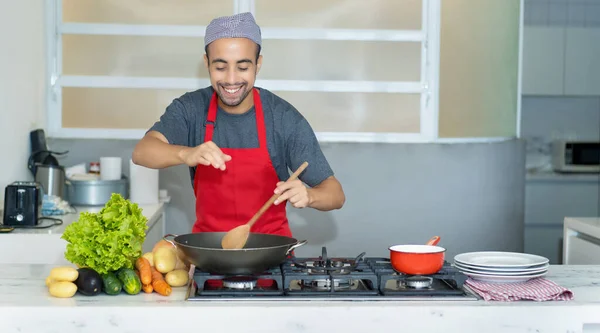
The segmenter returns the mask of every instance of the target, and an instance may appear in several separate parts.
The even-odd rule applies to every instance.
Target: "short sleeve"
[[[286,141],[286,161],[291,170],[294,171],[306,160],[309,164],[307,168],[299,178],[310,187],[318,186],[326,178],[335,175],[322,151],[316,136],[312,128],[306,119],[297,111],[294,109],[287,114],[284,120],[286,127],[290,126],[292,130],[287,132],[289,133]]]
[[[188,146],[188,131],[190,126],[187,112],[184,104],[179,99],[175,99],[166,109],[164,113],[160,118],[148,131],[157,131],[164,135],[170,144]]]

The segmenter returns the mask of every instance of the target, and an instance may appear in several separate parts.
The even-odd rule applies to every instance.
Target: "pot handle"
[[[294,249],[301,246],[306,244],[307,242],[307,240],[302,240],[293,245],[287,250],[286,255],[286,256]]]
[[[176,247],[176,244],[171,240],[170,240],[166,238],[171,236],[174,238],[179,236],[175,234],[167,234],[163,236],[163,240],[164,240],[170,243],[174,246]]]

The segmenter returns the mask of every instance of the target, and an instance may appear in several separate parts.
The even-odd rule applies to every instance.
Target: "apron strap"
[[[260,96],[258,89],[254,88],[253,91],[254,102],[256,118],[257,132],[259,143],[259,147],[267,151],[266,134],[266,129],[264,119],[264,115],[261,101]]]
[[[204,142],[211,141],[213,134],[215,125],[217,110],[217,95],[214,91],[209,105],[207,118],[204,123],[205,131]]]
[[[258,89],[253,88],[253,97],[255,109],[256,119],[257,133],[258,135],[259,147],[263,149],[267,149],[266,132],[266,128],[264,120],[264,115],[261,101],[260,96]],[[217,92],[213,92],[209,106],[207,118],[204,123],[205,131],[204,142],[211,141],[213,136],[215,126],[216,126],[217,105],[218,97],[216,93]]]

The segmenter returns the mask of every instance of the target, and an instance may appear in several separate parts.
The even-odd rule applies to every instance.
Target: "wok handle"
[[[307,242],[307,240],[302,240],[291,246],[286,253],[286,256],[289,255],[290,252],[296,248],[306,244]]]
[[[173,239],[179,236],[175,234],[167,234],[163,236],[163,240],[164,240],[172,244],[172,245],[176,247],[176,243],[175,245],[174,241],[173,241],[166,238],[172,236],[173,238]]]
[[[358,255],[354,261],[356,263],[358,263],[366,254],[366,252],[362,252],[362,253]]]

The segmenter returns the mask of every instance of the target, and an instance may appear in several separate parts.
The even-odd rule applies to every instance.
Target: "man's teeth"
[[[235,89],[229,89],[225,88],[225,91],[231,94],[233,94],[237,92],[241,87],[239,87]]]

